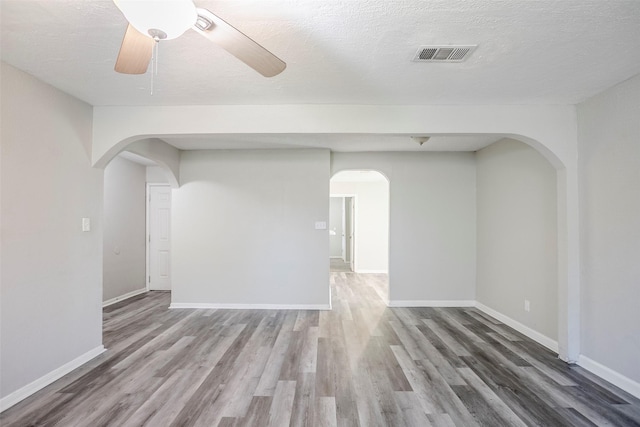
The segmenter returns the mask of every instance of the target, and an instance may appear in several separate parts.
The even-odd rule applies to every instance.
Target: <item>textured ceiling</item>
[[[287,62],[287,70],[275,77],[266,79],[191,30],[179,39],[161,43],[154,96],[150,95],[150,76],[121,75],[112,70],[127,22],[110,0],[0,0],[3,60],[93,105],[281,104],[574,104],[640,72],[640,0],[278,0],[199,0],[195,3],[221,16]],[[478,44],[478,48],[466,62],[457,64],[416,63],[411,60],[418,46],[428,44]]]

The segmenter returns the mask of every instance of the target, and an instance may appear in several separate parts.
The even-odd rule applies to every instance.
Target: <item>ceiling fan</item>
[[[208,10],[196,7],[192,0],[114,0],[115,4],[129,22],[115,66],[117,72],[128,74],[145,74],[153,54],[154,47],[158,41],[177,38],[190,28],[224,49],[264,76],[271,77],[281,73],[286,67],[286,63],[238,30]]]

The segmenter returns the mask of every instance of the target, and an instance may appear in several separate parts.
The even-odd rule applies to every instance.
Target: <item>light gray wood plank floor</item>
[[[104,309],[104,343],[108,351],[0,415],[1,426],[401,426],[640,426],[640,401],[578,367],[565,364],[550,351],[474,308],[387,308],[380,296],[385,294],[386,276],[337,272],[331,273],[333,311],[168,309],[171,295],[167,292],[150,292]]]

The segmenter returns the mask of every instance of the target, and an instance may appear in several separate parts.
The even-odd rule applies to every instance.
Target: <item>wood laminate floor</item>
[[[339,258],[330,258],[330,271],[333,272],[352,272],[351,268],[349,263],[345,262],[343,259]]]
[[[1,426],[408,426],[640,426],[640,401],[580,368],[569,366],[557,359],[555,354],[473,308],[386,308],[375,289],[383,287],[387,276],[332,272],[333,311],[168,310],[169,292],[152,292],[104,309],[104,342],[109,351],[0,415]]]

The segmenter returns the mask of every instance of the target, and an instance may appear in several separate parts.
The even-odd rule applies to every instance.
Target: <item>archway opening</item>
[[[508,126],[509,132],[496,132],[496,127],[490,126],[490,135],[516,139],[531,147],[547,159],[556,170],[557,180],[557,217],[558,307],[558,322],[559,326],[558,341],[560,358],[566,361],[576,361],[580,353],[580,261],[579,256],[578,197],[577,167],[575,153],[575,131],[572,126],[565,128],[560,125],[552,128],[541,126],[532,128],[517,126]],[[94,165],[101,168],[111,155],[124,147],[132,141],[152,136],[147,130],[132,133],[139,136],[134,136],[124,139],[110,149],[94,155]],[[461,135],[459,128],[451,129],[458,133],[447,133],[447,125],[436,133],[426,124],[419,126],[420,132],[415,131],[411,134],[417,133],[436,136],[465,135],[488,135],[484,126],[467,128]],[[356,161],[352,168],[371,168],[367,161]],[[393,171],[382,168],[390,178],[394,178]],[[526,123],[534,119],[528,111]],[[331,166],[334,171],[341,170],[341,166]],[[400,270],[393,267],[395,276]],[[176,165],[167,162],[174,170]]]
[[[338,172],[330,179],[330,212],[329,231],[331,272],[336,273],[357,274],[366,275],[374,289],[386,304],[389,300],[389,181],[382,173],[372,170],[351,170]]]
[[[152,208],[150,193],[152,189],[163,188],[165,193],[171,194],[171,177],[167,170],[150,158],[128,151],[123,151],[109,161],[104,170],[103,215],[103,261],[102,300],[105,307],[146,292],[151,289],[159,289],[151,279],[159,268],[154,268],[158,261],[152,254],[155,241],[151,239],[151,235],[159,235],[162,233],[150,233],[150,225],[158,222],[150,221],[159,215],[151,215]],[[168,267],[163,270],[169,271]]]

